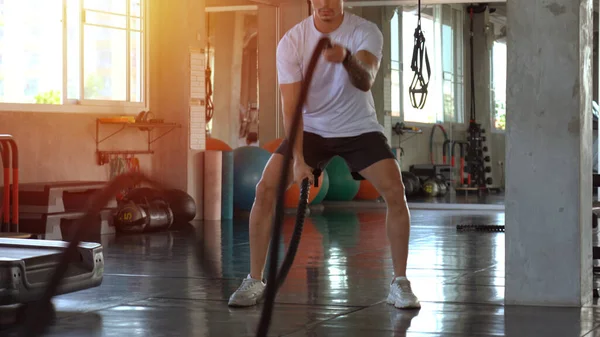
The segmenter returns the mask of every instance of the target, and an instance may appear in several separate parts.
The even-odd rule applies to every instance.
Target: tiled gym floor
[[[344,211],[336,209],[312,216],[307,220],[296,262],[278,296],[271,328],[272,336],[536,336],[600,336],[600,309],[595,307],[581,309],[553,308],[504,307],[504,233],[457,233],[455,225],[462,222],[503,223],[504,213],[467,213],[463,211],[439,211],[413,210],[409,276],[423,307],[418,311],[401,311],[384,303],[391,276],[391,260],[388,252],[383,210],[359,211]],[[229,309],[226,300],[248,271],[249,255],[247,221],[237,220],[233,222],[198,224],[176,232],[120,237],[104,236],[101,241],[105,247],[106,266],[104,282],[101,287],[55,298],[59,319],[47,336],[116,336],[120,337],[199,336],[254,336],[261,308]],[[195,231],[204,233],[207,253],[212,255],[212,264],[219,274],[217,278],[210,278],[199,269],[196,257]],[[285,250],[292,231],[294,218],[288,217],[284,228]]]

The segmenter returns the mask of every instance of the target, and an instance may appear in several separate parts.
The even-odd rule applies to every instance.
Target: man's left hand
[[[333,46],[324,50],[323,53],[324,58],[329,62],[336,63],[341,63],[345,59],[347,51],[346,48],[341,45],[337,44],[334,44]]]

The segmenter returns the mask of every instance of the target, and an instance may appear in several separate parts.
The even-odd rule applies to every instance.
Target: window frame
[[[438,48],[440,52],[444,45],[441,19],[443,11],[443,5],[450,6],[454,17],[455,10],[458,11],[463,19],[459,24],[452,19],[453,39],[452,43],[453,49],[453,67],[455,107],[455,115],[457,110],[461,117],[458,121],[429,122],[407,121],[405,117],[404,103],[407,98],[407,90],[402,77],[400,88],[400,119],[417,127],[427,128],[436,124],[449,125],[458,129],[462,128],[466,129],[468,125],[466,115],[465,103],[466,99],[465,82],[464,23],[465,9],[462,4],[432,4],[433,8],[433,15],[423,15],[434,19],[434,39],[433,43],[427,44],[429,58],[432,65],[432,77],[434,76],[433,71],[439,70],[440,83],[435,88],[441,92],[443,97],[444,72],[443,65],[443,57],[441,52],[437,54]],[[400,61],[401,65],[410,64],[411,60],[403,60],[403,49],[406,41],[400,42]],[[403,35],[402,22],[400,20],[399,29],[399,37]],[[428,50],[433,44],[435,55],[431,57],[432,53]],[[460,74],[460,82],[458,79],[457,73]],[[401,77],[404,72],[401,70]],[[397,9],[401,11],[401,6]],[[460,96],[459,100],[455,99]],[[461,90],[457,89],[461,86]]]
[[[140,111],[148,109],[150,102],[150,26],[148,22],[150,11],[149,0],[142,0],[140,16],[142,36],[141,40],[142,48],[141,72],[142,98],[141,102],[137,102],[110,100],[68,99],[68,60],[67,43],[68,39],[67,20],[67,0],[62,0],[62,70],[63,76],[62,93],[62,104],[44,104],[0,102],[0,112],[22,112],[45,113],[65,113],[114,115],[137,115]],[[84,90],[83,61],[83,51],[79,51],[81,75],[79,88],[81,96]],[[85,23],[80,16],[79,26],[80,32],[79,36],[81,49],[83,49],[84,38],[83,31]],[[130,20],[129,16],[130,6],[130,0],[125,0],[127,4],[127,31],[129,35]],[[128,37],[126,62],[128,67],[130,66],[130,44]],[[131,95],[130,91],[131,81],[130,76],[127,76],[127,98]],[[84,12],[84,0],[80,0],[79,7],[80,13]],[[127,75],[130,75],[130,68]]]

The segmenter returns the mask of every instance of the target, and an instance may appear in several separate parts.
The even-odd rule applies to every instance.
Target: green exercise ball
[[[310,204],[315,205],[321,203],[325,198],[328,192],[330,183],[329,181],[329,177],[326,170],[325,169],[322,173],[323,177],[322,182],[322,184],[319,191],[316,196]]]
[[[334,156],[325,169],[329,176],[329,188],[325,200],[338,201],[352,201],[360,189],[360,182],[354,179],[344,159],[339,156]]]

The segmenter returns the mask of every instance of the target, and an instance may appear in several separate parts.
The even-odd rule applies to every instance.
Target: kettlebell
[[[424,192],[428,195],[428,196],[433,197],[437,196],[439,192],[439,185],[435,179],[431,178],[428,178],[424,183],[422,187]]]
[[[448,188],[443,179],[441,179],[437,178],[436,181],[438,185],[438,192],[437,196],[445,196],[448,191]]]

